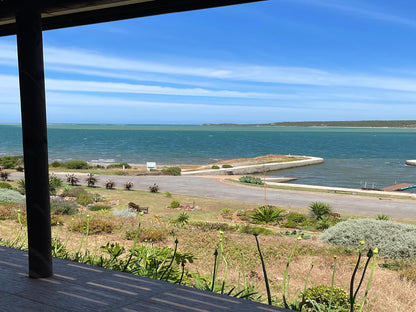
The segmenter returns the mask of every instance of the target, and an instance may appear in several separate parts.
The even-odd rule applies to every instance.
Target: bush
[[[213,169],[220,169],[220,167],[216,165],[214,165],[210,168]]]
[[[65,189],[61,195],[63,197],[74,197],[78,198],[81,194],[88,194],[86,190],[83,188],[79,186],[80,187],[75,187],[67,189]]]
[[[159,186],[155,183],[154,185],[150,186],[149,187],[149,191],[152,193],[158,193],[159,191]]]
[[[233,166],[228,164],[224,164],[223,166],[222,164],[222,168],[233,168]]]
[[[67,174],[66,177],[67,182],[73,186],[75,186],[79,181],[79,179],[73,174]]]
[[[63,164],[61,162],[55,161],[50,164],[48,165],[53,168],[63,167]]]
[[[62,163],[63,166],[68,169],[88,169],[90,168],[89,164],[85,161],[79,160],[71,160],[73,161],[69,161]]]
[[[177,167],[167,167],[169,168],[164,168],[162,169],[162,173],[165,175],[180,176],[181,174],[181,168]]]
[[[78,221],[74,223],[73,228],[74,231],[80,232],[84,232],[88,229],[88,233],[91,234],[97,234],[106,233],[110,234],[114,231],[116,227],[115,225],[111,220],[102,218],[92,218],[90,219],[83,219]]]
[[[259,185],[263,185],[264,183],[261,178],[250,176],[244,176],[239,178],[239,181],[243,183],[255,184]]]
[[[78,212],[77,207],[75,203],[71,201],[53,200],[52,200],[50,204],[51,212],[52,214],[59,215],[72,215]]]
[[[4,157],[0,157],[0,166],[5,168],[6,169],[12,169],[19,166],[23,165],[23,156],[2,156]]]
[[[94,175],[93,173],[89,173],[87,176],[86,180],[88,188],[89,187],[94,187],[98,180]]]
[[[7,181],[9,176],[9,173],[5,171],[1,171],[0,174],[0,179],[3,181]]]
[[[88,207],[88,209],[91,211],[107,211],[112,209],[112,207],[111,206],[103,205],[93,205]]]
[[[178,208],[180,206],[180,202],[179,201],[175,201],[175,200],[171,202],[169,206],[169,208]]]
[[[12,189],[12,188],[11,184],[10,184],[6,182],[1,181],[0,184],[0,188],[5,189]]]
[[[61,187],[62,185],[62,179],[59,178],[54,175],[51,175],[49,178],[49,194],[52,195],[56,195],[57,189]]]
[[[131,167],[128,163],[124,162],[123,163],[111,164],[107,166],[107,169],[118,168],[119,168],[119,169],[124,167],[126,169],[130,169]]]
[[[265,206],[260,207],[253,212],[249,215],[250,221],[254,223],[276,223],[284,218],[285,210],[283,209],[279,209],[273,206],[269,205]]]
[[[416,226],[389,221],[382,221],[371,219],[353,219],[341,222],[330,228],[321,235],[320,239],[332,245],[355,246],[359,245],[360,241],[365,240],[365,246],[372,249],[379,248],[380,255],[391,258],[410,258],[416,256]]]
[[[324,203],[318,202],[314,202],[309,205],[309,209],[312,216],[318,220],[323,219],[321,218],[325,215],[329,215],[332,211],[332,207],[329,205]]]
[[[124,185],[126,190],[131,190],[134,184],[132,183],[134,182],[128,181],[130,182],[126,182]]]
[[[299,224],[300,224],[306,221],[306,216],[302,214],[293,212],[289,213],[286,216],[287,221],[291,221],[296,223]]]
[[[301,225],[300,224],[292,220],[286,220],[283,224],[284,227],[289,228],[297,228]]]
[[[106,189],[113,189],[113,188],[115,184],[116,183],[111,180],[107,180],[105,184]]]
[[[272,230],[261,227],[250,226],[248,225],[244,225],[239,228],[239,232],[241,233],[248,234],[253,234],[266,235],[270,235],[274,234]]]
[[[164,230],[160,229],[142,229],[144,230],[139,230],[138,239],[138,241],[145,242],[159,242],[164,240],[168,237],[168,233]],[[130,230],[126,231],[125,235],[126,239],[131,240],[135,239],[137,231],[137,229],[133,230]]]
[[[6,189],[0,188],[0,202],[22,203],[25,201],[25,197],[17,191],[10,189]]]
[[[0,206],[0,220],[12,220],[16,218],[17,216],[17,212],[19,208],[18,206],[13,203],[2,203]]]
[[[301,295],[303,307],[302,311],[309,312],[321,311],[322,312],[332,311],[343,312],[350,312],[350,307],[349,296],[345,290],[338,287],[334,287],[333,290],[331,310],[328,310],[330,300],[331,290],[331,286],[321,285],[319,286],[311,287],[304,291]],[[319,309],[315,307],[313,303],[319,306]]]
[[[77,197],[76,202],[76,203],[82,206],[86,206],[93,203],[94,201],[94,200],[90,195],[86,194],[81,194]]]

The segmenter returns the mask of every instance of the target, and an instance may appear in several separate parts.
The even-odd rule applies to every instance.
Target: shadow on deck
[[[27,252],[8,248],[0,247],[0,285],[1,311],[112,311],[124,311],[128,312],[141,311],[241,311],[290,311],[283,309],[241,299],[206,292],[191,288],[151,279],[59,259],[53,259],[55,276],[47,279],[32,279],[27,276]]]

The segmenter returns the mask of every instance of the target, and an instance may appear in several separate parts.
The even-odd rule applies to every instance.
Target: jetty
[[[402,184],[398,184],[386,187],[381,189],[383,191],[403,191],[408,190],[414,188],[416,188],[416,186],[415,184],[411,184],[403,183]]]
[[[265,163],[257,163],[245,165],[237,166],[233,166],[230,168],[226,168],[210,169],[212,168],[207,169],[188,171],[182,171],[182,175],[211,175],[244,175],[257,173],[261,173],[285,169],[295,168],[305,166],[320,164],[324,162],[324,159],[319,157],[313,157],[305,156],[304,159],[290,161],[286,161]]]

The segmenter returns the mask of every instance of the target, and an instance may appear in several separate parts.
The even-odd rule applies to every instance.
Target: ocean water
[[[61,161],[79,159],[90,161],[143,163],[150,161],[167,164],[204,164],[223,159],[250,157],[271,154],[284,154],[317,156],[325,159],[325,164],[268,173],[272,176],[288,176],[300,178],[295,183],[348,187],[357,187],[368,186],[381,187],[399,183],[416,183],[416,167],[404,165],[406,159],[416,159],[416,129],[376,128],[330,128],[280,127],[224,126],[166,126],[116,125],[80,125],[50,125],[48,129],[49,157],[51,161]],[[0,155],[22,155],[21,129],[19,125],[0,125]]]

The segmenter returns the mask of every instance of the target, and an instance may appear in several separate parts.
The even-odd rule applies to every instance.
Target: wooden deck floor
[[[54,312],[73,311],[123,311],[127,312],[142,311],[186,311],[251,311],[290,311],[287,310],[231,297],[224,296],[137,276],[58,259],[54,259],[54,276],[47,279],[32,279],[28,277],[27,258],[27,253],[23,251],[0,247],[0,311],[50,311]]]

